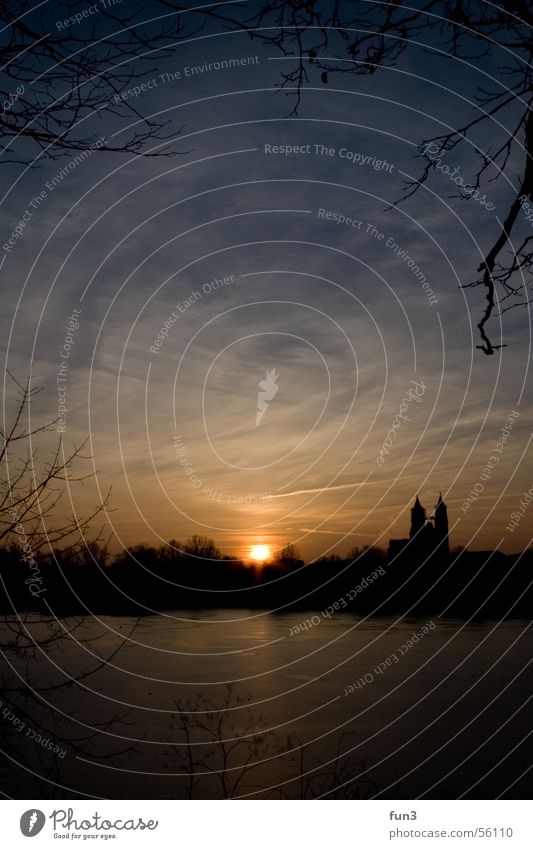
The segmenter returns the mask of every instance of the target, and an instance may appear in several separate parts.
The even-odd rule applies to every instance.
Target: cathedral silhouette
[[[407,556],[412,560],[421,562],[429,558],[447,561],[449,557],[449,537],[447,508],[440,494],[432,516],[428,518],[425,509],[417,496],[411,511],[411,525],[408,539],[393,539],[389,540],[388,557],[389,561]]]

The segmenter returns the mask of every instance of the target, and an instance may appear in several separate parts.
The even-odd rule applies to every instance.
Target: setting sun
[[[256,562],[263,562],[269,559],[271,552],[269,546],[260,544],[258,545],[253,545],[250,549],[250,557]]]

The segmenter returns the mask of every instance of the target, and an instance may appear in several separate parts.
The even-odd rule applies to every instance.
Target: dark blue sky
[[[96,479],[72,490],[73,506],[81,511],[110,485],[114,486],[109,525],[122,543],[183,538],[194,531],[214,536],[221,548],[240,554],[257,541],[276,546],[293,541],[306,556],[405,534],[408,507],[416,494],[431,509],[441,488],[449,507],[452,544],[516,550],[529,544],[526,520],[512,534],[505,528],[531,481],[529,376],[530,316],[525,308],[507,313],[501,326],[508,346],[489,359],[475,349],[483,292],[459,288],[471,281],[513,193],[521,161],[518,149],[501,179],[483,187],[492,208],[455,198],[457,188],[442,168],[410,201],[392,209],[409,176],[420,174],[419,142],[471,117],[476,86],[498,70],[498,61],[479,67],[412,48],[395,67],[370,76],[331,75],[326,86],[312,73],[295,116],[292,99],[275,87],[293,60],[239,32],[220,31],[213,24],[165,57],[158,56],[127,99],[142,115],[163,117],[176,134],[173,158],[151,159],[96,151],[76,163],[74,155],[1,171],[3,244],[28,210],[32,213],[11,250],[3,250],[4,332],[8,341],[7,367],[44,387],[31,412],[38,417],[56,415],[59,385],[66,389],[66,444],[90,434]],[[87,119],[87,127],[110,145],[133,118],[120,120],[104,109]],[[279,376],[277,391],[259,425],[255,422],[259,384],[273,368]],[[468,178],[474,173],[474,147],[467,141],[442,159]],[[72,310],[80,310],[63,385],[56,379]],[[513,409],[520,412],[494,467],[480,479]],[[192,75],[185,68],[226,62],[229,66]],[[477,484],[476,499],[465,511],[462,506]],[[493,341],[498,341],[500,321],[492,322]],[[481,143],[490,129],[487,125],[474,139]],[[32,198],[44,192],[41,205],[31,206]]]

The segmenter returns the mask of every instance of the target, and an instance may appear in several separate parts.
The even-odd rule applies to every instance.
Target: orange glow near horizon
[[[262,544],[258,544],[250,547],[250,556],[252,560],[256,563],[261,563],[266,561],[270,558],[271,554],[271,550],[269,546]]]

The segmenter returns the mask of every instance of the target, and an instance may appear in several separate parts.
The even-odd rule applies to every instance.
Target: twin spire
[[[447,508],[442,498],[441,491],[432,517],[427,518],[425,508],[422,506],[418,494],[411,510],[411,520],[410,537],[411,539],[427,535],[428,533],[435,536],[436,541],[444,541],[446,546],[448,545],[448,527]]]
[[[389,546],[389,556],[395,557],[400,555],[404,549],[409,551],[411,557],[425,558],[434,551],[436,556],[445,560],[449,555],[449,538],[447,508],[440,493],[432,515],[427,517],[426,510],[421,503],[418,494],[411,509],[411,523],[409,535],[409,539],[397,540],[391,540]]]

